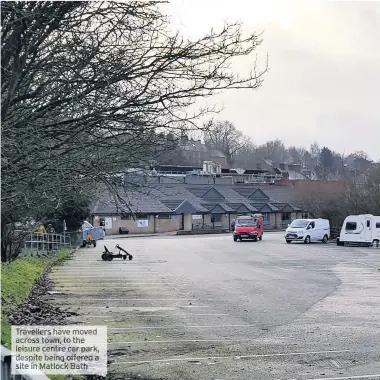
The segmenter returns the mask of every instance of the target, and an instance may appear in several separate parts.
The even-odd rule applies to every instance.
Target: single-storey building
[[[229,229],[233,219],[240,215],[259,213],[263,214],[265,229],[281,229],[287,226],[294,219],[309,216],[299,205],[294,203],[295,196],[295,190],[285,186],[264,186],[258,187],[251,184],[212,183],[207,179],[197,178],[189,179],[181,183],[175,181],[163,183],[149,183],[139,187],[119,187],[116,197],[105,191],[92,205],[90,211],[92,222],[95,226],[103,225],[107,235],[118,234],[120,226],[128,229],[130,233],[153,233],[200,229]]]

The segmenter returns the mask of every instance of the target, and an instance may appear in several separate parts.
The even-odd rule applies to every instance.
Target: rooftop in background
[[[222,168],[229,168],[229,166],[226,155],[219,150],[209,147],[200,140],[189,139],[186,135],[176,140],[177,146],[176,151],[169,154],[158,159],[159,163],[164,166],[169,165],[175,165],[197,167],[202,167],[204,161],[211,161],[220,164]]]
[[[142,169],[128,170],[124,177],[125,181],[131,183],[135,182],[140,183],[173,183],[222,184],[265,184],[272,183],[282,178],[282,176],[262,169],[251,169],[247,170],[238,168],[234,169],[228,169],[222,168],[220,164],[210,161],[203,161],[203,167],[168,165],[158,165],[154,167],[149,167]]]

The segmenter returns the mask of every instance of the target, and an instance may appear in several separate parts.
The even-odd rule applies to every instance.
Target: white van
[[[379,245],[380,241],[380,216],[376,216],[369,214],[363,215],[351,215],[345,218],[340,234],[339,238],[337,240],[337,245],[342,246],[346,244],[356,244],[368,246]]]
[[[327,243],[330,237],[330,225],[329,220],[325,219],[296,219],[290,224],[286,230],[285,235],[285,239],[287,243],[291,243],[293,241],[302,241],[307,244],[313,241],[320,241],[324,243]]]

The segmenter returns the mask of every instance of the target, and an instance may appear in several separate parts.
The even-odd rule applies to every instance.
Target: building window
[[[345,229],[348,231],[352,231],[356,230],[357,226],[357,223],[355,222],[347,222],[346,225]]]
[[[302,219],[308,219],[308,213],[302,213]]]
[[[150,219],[150,215],[148,214],[138,214],[140,213],[136,214],[136,219],[140,220],[149,219]]]
[[[157,217],[157,219],[171,219],[171,214],[158,214]]]
[[[121,216],[121,220],[131,220],[131,215],[129,214],[122,214]]]
[[[283,213],[282,214],[282,221],[289,221],[291,218],[291,213],[287,212]]]
[[[212,214],[211,217],[211,223],[218,223],[222,221],[222,214]]]
[[[263,221],[264,225],[266,225],[270,224],[270,214],[268,213],[264,213],[262,214],[263,216]]]

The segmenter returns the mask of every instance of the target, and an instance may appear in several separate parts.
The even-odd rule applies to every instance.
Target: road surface
[[[95,248],[80,249],[66,265],[55,268],[51,274],[59,293],[51,297],[52,301],[79,313],[71,322],[92,325],[107,325],[109,341],[109,378],[127,379],[139,375],[140,379],[254,380],[380,379],[380,249],[338,247],[333,244],[286,244],[281,233],[266,233],[262,242],[233,242],[232,235],[168,237],[110,240],[103,241]],[[100,257],[104,243],[111,250],[118,243],[134,255],[133,261],[117,259],[110,262],[101,261]]]

